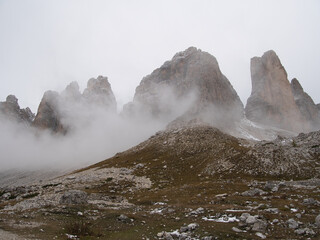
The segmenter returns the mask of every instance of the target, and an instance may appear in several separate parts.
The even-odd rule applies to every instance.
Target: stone
[[[279,213],[279,209],[277,208],[269,208],[265,209],[265,211],[270,213],[277,214]]]
[[[163,237],[165,240],[174,240],[174,239],[171,235],[170,233],[164,232]]]
[[[287,223],[289,228],[293,229],[297,229],[299,227],[299,223],[293,219],[292,218],[288,220]]]
[[[316,200],[313,198],[306,198],[308,199],[304,199],[303,202],[304,205],[316,205],[320,206],[320,202]]]
[[[189,230],[188,227],[189,226],[183,226],[180,228],[180,232],[187,232]]]
[[[206,236],[202,238],[200,239],[202,240],[213,240],[213,237],[211,236]]]
[[[127,216],[123,214],[121,214],[117,219],[117,220],[125,223],[129,223],[133,221],[133,219],[132,219]]]
[[[318,228],[320,228],[320,213],[315,219],[315,223]]]
[[[189,214],[192,215],[198,215],[204,213],[204,208],[201,207],[195,210],[190,212]]]
[[[250,224],[248,225],[253,224],[258,222],[257,216],[249,216],[246,220],[246,224]]]
[[[164,236],[164,232],[159,232],[158,234],[157,232],[157,237],[162,238]]]
[[[255,235],[263,239],[266,239],[266,235],[262,234],[264,233],[257,232]]]
[[[244,231],[236,227],[232,227],[232,230],[235,232],[240,233]]]
[[[253,188],[255,189],[251,189],[246,191],[241,194],[243,196],[251,196],[249,197],[260,195],[260,196],[263,195],[267,194],[267,192],[265,192],[262,190],[258,188]]]
[[[301,229],[296,229],[294,232],[298,235],[315,235],[315,233],[312,229],[306,228],[299,228]]]
[[[13,195],[9,192],[5,193],[1,196],[1,197],[6,200],[7,200]]]
[[[259,219],[258,218],[257,222],[254,223],[252,229],[252,231],[265,233],[267,229],[268,224],[267,223],[266,221]]]
[[[187,226],[188,227],[188,231],[192,231],[196,230],[199,226],[200,225],[196,223],[192,223]]]
[[[61,196],[60,203],[61,204],[85,204],[88,202],[87,199],[88,196],[87,193],[79,190],[71,190],[64,192],[65,193]]]
[[[242,213],[240,217],[239,216],[239,220],[245,222],[249,216],[252,216],[248,213]]]
[[[245,113],[247,118],[255,122],[287,130],[298,133],[308,130],[308,126],[297,105],[294,99],[294,95],[287,77],[287,73],[280,61],[280,60],[274,51],[271,50],[264,53],[262,57],[255,57],[251,59],[251,69],[252,91],[245,108]]]

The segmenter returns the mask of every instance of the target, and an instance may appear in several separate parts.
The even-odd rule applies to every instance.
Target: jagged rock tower
[[[107,77],[99,76],[97,79],[91,78],[88,82],[83,94],[80,93],[78,83],[74,82],[70,83],[61,94],[51,91],[47,91],[44,95],[39,106],[37,114],[33,123],[33,126],[42,129],[48,129],[55,133],[66,133],[70,127],[68,123],[64,120],[71,115],[80,110],[86,111],[86,107],[92,108],[97,107],[103,110],[116,113],[116,101]],[[74,109],[72,108],[77,104],[81,104],[81,108]]]
[[[295,132],[305,131],[309,128],[308,124],[296,104],[290,83],[287,78],[287,74],[278,57],[274,51],[271,50],[265,53],[264,53],[262,57],[255,57],[251,59],[251,68],[252,90],[251,95],[247,101],[245,111],[247,118],[255,122],[284,129]]]
[[[10,120],[14,120],[15,121],[29,124],[33,121],[34,117],[34,115],[30,109],[30,108],[21,109],[18,103],[18,99],[13,95],[8,95],[5,102],[0,102],[0,116],[1,116]]]
[[[184,124],[196,118],[209,123],[216,122],[217,118],[222,122],[227,122],[231,117],[236,118],[242,118],[244,109],[242,102],[226,77],[221,72],[216,58],[206,52],[191,47],[184,51],[177,53],[171,60],[166,62],[159,68],[155,70],[149,75],[143,78],[136,90],[133,102],[125,106],[124,112],[137,113],[146,112],[155,117],[167,118],[172,120],[179,117],[175,123]],[[172,113],[179,113],[175,115]]]

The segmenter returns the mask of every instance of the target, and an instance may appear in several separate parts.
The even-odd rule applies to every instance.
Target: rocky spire
[[[317,107],[317,106],[312,99],[303,89],[301,85],[298,80],[295,77],[291,82],[291,87],[294,97],[296,103],[302,115],[305,119],[305,120],[309,122],[311,126],[311,130],[316,130],[320,128],[320,122],[319,111]]]
[[[18,103],[18,99],[13,95],[8,95],[5,102],[0,102],[0,115],[5,118],[10,118],[8,119],[29,124],[33,121],[34,117],[34,115],[30,109],[30,108],[21,109]]]
[[[247,118],[253,121],[271,126],[277,127],[291,131],[296,132],[306,131],[309,127],[295,102],[290,83],[287,78],[287,74],[278,57],[274,51],[271,50],[265,53],[264,53],[262,57],[255,57],[251,59],[251,69],[252,91],[246,106],[245,111]]]
[[[116,100],[107,77],[99,76],[98,75],[97,79],[93,78],[89,79],[87,86],[83,93],[83,97],[91,104],[95,104],[106,109],[116,112],[117,105]]]
[[[61,114],[59,108],[60,94],[54,91],[46,91],[39,105],[37,114],[33,123],[33,127],[34,126],[41,129],[48,129],[56,133],[65,133],[66,131],[65,127],[62,125],[61,120]]]
[[[62,133],[64,134],[73,127],[73,122],[76,118],[85,116],[85,114],[81,114],[81,112],[93,107],[101,107],[107,111],[116,112],[116,101],[107,77],[99,76],[97,79],[91,78],[88,82],[83,94],[80,94],[78,82],[71,82],[61,94],[53,91],[47,91],[44,95],[39,106],[37,114],[33,124],[36,127],[43,129],[48,129],[56,133]]]
[[[174,117],[177,117],[182,115],[186,118],[192,119],[198,116],[202,120],[208,120],[212,117],[220,115],[221,117],[225,113],[230,113],[234,116],[240,117],[243,113],[243,104],[227,78],[221,72],[218,63],[215,57],[194,47],[191,47],[184,51],[177,53],[171,60],[166,62],[159,68],[155,70],[149,75],[143,78],[136,90],[133,102],[124,109],[128,111],[139,108],[149,112],[152,116],[159,117],[166,117],[178,112],[180,115]]]
[[[81,94],[79,90],[79,86],[77,82],[76,81],[72,81],[74,82],[71,82],[61,94],[61,95],[65,102],[66,101],[76,101],[80,100],[81,96]]]

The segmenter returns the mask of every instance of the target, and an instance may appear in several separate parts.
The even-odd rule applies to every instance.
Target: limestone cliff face
[[[316,130],[320,128],[320,122],[319,111],[317,107],[317,106],[312,99],[303,89],[301,85],[298,80],[295,77],[291,82],[291,87],[294,97],[296,103],[300,111],[306,122],[308,122],[310,126],[310,131],[312,130]]]
[[[287,78],[287,74],[278,57],[275,52],[271,50],[263,54],[263,57],[255,57],[251,59],[251,68],[252,90],[251,95],[248,100],[245,110],[247,118],[253,121],[271,126],[277,127],[291,131],[296,132],[306,131],[309,127],[295,102],[290,83]]]
[[[143,78],[140,84],[136,89],[133,103],[127,106],[130,110],[139,108],[150,113],[154,117],[166,117],[173,113],[179,113],[179,115],[174,117],[183,116],[191,119],[197,116],[205,121],[209,119],[213,116],[221,116],[228,112],[237,118],[242,116],[243,112],[243,104],[227,78],[221,72],[217,60],[210,54],[197,49],[192,46],[185,51],[177,53],[171,60],[166,62],[159,68],[155,70],[149,75]]]
[[[45,92],[43,97],[38,108],[38,110],[37,114],[33,123],[33,127],[34,126],[40,129],[48,129],[56,133],[65,133],[66,131],[65,127],[62,125],[61,120],[61,114],[59,108],[60,102],[60,97],[59,93],[52,91],[48,91],[46,92]]]
[[[0,102],[0,117],[7,118],[7,119],[28,124],[31,124],[34,118],[34,115],[30,109],[30,108],[21,109],[18,103],[18,99],[13,95],[8,95],[5,102]]]

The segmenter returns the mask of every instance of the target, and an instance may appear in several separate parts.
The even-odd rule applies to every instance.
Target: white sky
[[[134,0],[97,1],[65,0],[0,0],[0,101],[4,101],[8,94],[17,95],[21,107],[30,107],[35,112],[44,92],[48,89],[62,91],[70,81],[78,81],[82,92],[88,79],[100,75],[108,76],[119,105],[131,101],[136,87],[143,77],[162,65],[166,60],[170,60],[176,52],[184,50],[190,46],[194,46],[210,53],[216,57],[222,71],[230,81],[245,104],[251,92],[250,65],[250,57],[260,56],[266,51],[272,49],[276,51],[288,73],[289,81],[295,76],[316,103],[320,102],[319,88],[320,72],[320,0],[224,0],[218,1],[192,0]]]

